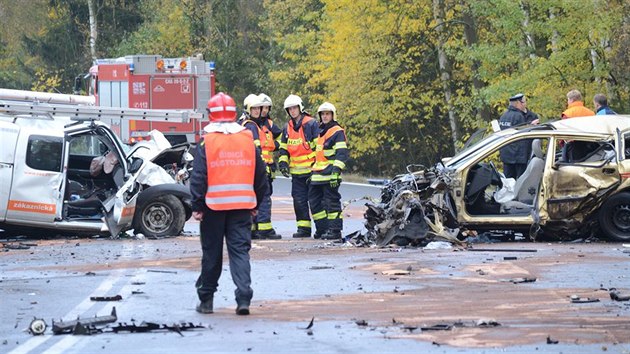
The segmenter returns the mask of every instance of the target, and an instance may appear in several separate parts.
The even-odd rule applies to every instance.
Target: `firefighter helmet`
[[[271,107],[272,106],[272,102],[271,98],[267,95],[263,93],[259,93],[258,97],[261,102],[261,106],[267,106]]]
[[[323,112],[327,111],[332,112],[332,119],[335,120],[336,120],[336,107],[332,104],[328,102],[324,102],[323,104],[319,106],[318,111],[317,111],[321,121],[321,112]]]
[[[291,94],[285,99],[284,104],[284,108],[288,113],[288,108],[295,106],[299,106],[300,110],[300,112],[304,112],[304,107],[302,99],[298,96],[293,94]]]
[[[223,92],[219,92],[219,93],[211,97],[209,101],[208,100],[207,110],[209,113],[209,117],[210,121],[215,122],[231,122],[235,121],[236,115],[236,104],[233,98]]]
[[[253,94],[249,94],[244,100],[243,104],[244,108],[244,110],[249,116],[251,113],[251,108],[253,107],[257,107],[260,105],[257,105],[259,101],[259,99],[257,95]]]

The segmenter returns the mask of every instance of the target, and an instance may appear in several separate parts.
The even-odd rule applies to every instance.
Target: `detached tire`
[[[617,194],[606,200],[600,209],[599,216],[599,221],[600,227],[604,234],[612,240],[621,241],[630,241],[630,192],[623,192]]]
[[[141,233],[147,236],[154,237],[175,236],[181,234],[185,223],[186,212],[182,203],[178,198],[172,195],[157,195],[156,197],[145,202],[135,214],[133,224],[135,233]]]

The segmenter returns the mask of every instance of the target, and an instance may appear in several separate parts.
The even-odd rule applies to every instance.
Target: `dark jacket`
[[[500,158],[503,163],[514,164],[523,164],[527,163],[531,152],[531,140],[525,140],[513,143],[500,149]],[[522,125],[527,123],[526,118],[523,112],[512,106],[509,106],[507,111],[499,118],[499,124],[502,130]]]
[[[207,189],[207,164],[205,146],[203,138],[196,147],[194,159],[194,167],[190,179],[190,189],[192,197],[192,211],[198,211],[208,212],[210,211],[205,202],[205,197]],[[254,189],[257,200],[257,208],[260,204],[269,187],[266,170],[266,165],[262,159],[258,146],[256,149],[256,160],[254,182]]]
[[[607,106],[604,106],[597,109],[596,115],[616,115],[617,113]]]
[[[308,123],[304,124],[303,121],[304,117],[308,113],[302,113],[298,119],[294,121],[294,125],[293,129],[297,132],[302,127],[306,141],[314,151],[315,148],[315,142],[319,134],[319,126],[317,121],[315,118],[311,119]],[[288,158],[281,158],[280,161],[282,161],[285,159],[290,158],[289,154],[285,147],[286,147],[288,139],[288,129],[290,129],[288,121],[282,132],[279,153],[280,157],[286,156]]]
[[[345,165],[349,158],[349,151],[347,147],[335,148],[335,144],[342,142],[347,142],[346,136],[344,131],[338,131],[332,135],[329,139],[325,141],[323,146],[324,150],[332,149],[335,151],[334,155],[328,157],[328,160],[334,160],[339,161]],[[320,131],[319,136],[322,137],[326,134],[329,129],[335,126],[339,126],[338,122],[333,120],[327,124],[320,123],[319,127]],[[329,175],[333,173],[339,174],[343,169],[337,166],[329,165],[324,170],[318,173],[325,175]]]

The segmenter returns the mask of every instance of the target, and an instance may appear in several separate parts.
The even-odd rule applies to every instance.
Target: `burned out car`
[[[100,107],[69,108],[78,112],[76,117],[58,116],[54,113],[67,108],[61,106],[38,104],[28,106],[21,103],[0,102],[0,207],[0,229],[11,232],[33,233],[43,229],[52,229],[79,234],[109,234],[115,237],[122,231],[133,229],[137,233],[158,237],[179,234],[183,229],[185,221],[191,216],[189,187],[178,183],[160,166],[150,161],[162,155],[157,155],[150,159],[130,152],[108,126],[92,119],[82,118],[95,112],[98,117],[103,111]]]
[[[534,126],[526,126],[495,132],[433,167],[398,176],[383,188],[380,203],[369,203],[365,216],[369,238],[382,245],[403,240],[414,243],[421,243],[437,236],[456,242],[471,231],[506,230],[519,231],[533,239],[541,235],[547,239],[568,240],[600,234],[612,240],[630,241],[630,116],[595,116],[556,121]],[[531,155],[525,173],[516,180],[503,177],[499,152],[511,144],[526,144],[531,147]]]

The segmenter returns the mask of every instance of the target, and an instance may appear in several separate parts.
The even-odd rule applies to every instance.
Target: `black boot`
[[[321,237],[322,239],[327,240],[337,240],[342,238],[341,231],[339,230],[332,230],[328,229]]]
[[[257,231],[257,237],[260,239],[271,239],[269,240],[281,239],[282,237],[281,235],[277,234],[275,230],[273,229],[269,229],[271,230],[266,230],[260,231],[262,230]]]
[[[316,230],[316,231],[313,237],[315,238],[313,239],[320,239],[323,237],[321,236],[325,234],[325,231],[321,230]]]
[[[249,305],[248,303],[237,303],[236,314],[239,315],[248,315],[250,314]]]
[[[298,228],[297,232],[292,235],[293,238],[310,238],[311,236],[311,229],[309,228],[300,228],[302,227]]]
[[[196,311],[200,313],[207,314],[213,313],[213,300],[211,297],[211,299],[204,301],[200,302],[196,307]]]
[[[260,239],[258,232],[259,231],[256,231],[252,230],[251,233],[251,238],[252,240],[259,239]]]

